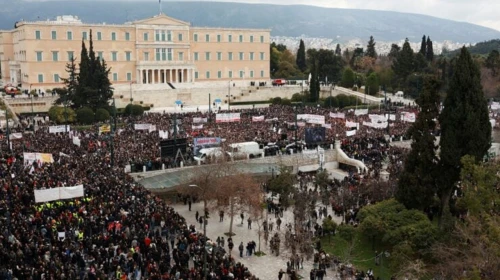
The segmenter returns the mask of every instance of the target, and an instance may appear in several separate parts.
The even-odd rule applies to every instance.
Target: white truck
[[[207,161],[207,159],[211,158],[216,160],[221,158],[225,155],[220,147],[213,147],[211,148],[206,148],[200,149],[196,155],[194,156],[194,160],[203,163]]]
[[[263,149],[263,145],[259,145],[259,143],[255,142],[244,142],[240,143],[236,143],[232,144],[229,145],[227,153],[231,159],[241,159],[261,157],[264,150]]]

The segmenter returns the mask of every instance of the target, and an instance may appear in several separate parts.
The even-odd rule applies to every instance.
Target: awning
[[[221,99],[219,98],[217,98],[213,101],[216,103],[222,103]]]
[[[175,103],[177,105],[182,105],[182,101],[178,100],[176,100]]]

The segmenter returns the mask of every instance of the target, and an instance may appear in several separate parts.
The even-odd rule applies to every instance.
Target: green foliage
[[[378,73],[372,72],[367,78],[365,84],[365,93],[367,93],[371,95],[375,95],[378,93],[380,86],[379,78],[377,74]]]
[[[55,122],[59,124],[66,123],[66,119],[67,123],[71,123],[75,121],[76,117],[76,113],[75,112],[72,108],[66,108],[58,106],[53,106],[49,109],[48,113],[50,120]]]
[[[94,112],[88,107],[83,107],[79,109],[76,112],[78,122],[82,124],[92,124],[94,121]]]
[[[313,67],[315,65],[319,81],[323,81],[327,80],[329,83],[332,82],[337,83],[341,78],[341,73],[343,66],[343,62],[341,57],[335,54],[333,50],[319,49],[307,49],[307,63],[311,72],[313,71]]]
[[[430,36],[427,37],[426,48],[426,56],[425,56],[428,61],[431,62],[434,60],[433,42],[432,41],[430,38]]]
[[[426,47],[427,49],[426,37],[427,36],[423,35],[421,43],[420,49],[418,53],[424,56],[426,55]]]
[[[376,50],[375,47],[376,44],[374,40],[373,36],[370,36],[369,43],[368,41],[367,49],[365,55],[369,57],[376,58],[377,56]]]
[[[401,47],[396,44],[392,44],[391,47],[391,49],[388,55],[389,58],[393,59],[397,59],[398,56],[401,49]]]
[[[307,68],[306,59],[306,52],[304,42],[301,38],[300,42],[299,47],[297,51],[296,60],[296,64],[300,71],[304,72]]]
[[[409,43],[408,39],[406,39],[401,50],[398,53],[393,63],[392,68],[394,72],[399,79],[404,81],[414,70],[414,53]]]
[[[323,102],[323,107],[327,107],[330,108],[334,107],[338,107],[338,102],[336,97],[332,96],[330,98],[330,96],[326,98],[325,98]]]
[[[492,50],[488,55],[488,56],[485,62],[485,66],[489,69],[494,77],[496,77],[500,68],[500,54],[498,50]]]
[[[356,230],[352,225],[346,224],[342,224],[337,227],[338,233],[339,236],[344,240],[350,243],[353,242],[356,236]]]
[[[308,95],[308,91],[303,94],[299,93],[296,93],[292,95],[291,102],[304,102],[304,101],[309,99]]]
[[[355,69],[356,69],[356,65],[358,65],[358,60],[362,58],[364,56],[364,52],[363,48],[359,48],[359,47],[355,49],[349,62],[349,65]]]
[[[430,221],[424,213],[417,210],[408,210],[401,204],[394,199],[390,199],[376,204],[363,207],[358,214],[361,229],[364,233],[378,241],[391,246],[394,246],[403,242],[407,242],[416,250],[423,249],[427,249],[433,244],[437,237],[437,229]]]
[[[355,80],[355,74],[353,70],[351,68],[347,67],[348,68],[345,68],[342,75],[341,86],[347,88],[351,88],[354,86]]]
[[[342,51],[339,43],[338,45],[337,43],[335,51],[335,55],[340,56],[342,55]]]
[[[322,227],[324,232],[326,233],[333,234],[335,231],[337,227],[337,225],[330,217],[326,217],[328,218],[323,219]]]
[[[418,209],[423,210],[431,206],[432,200],[436,192],[436,170],[438,170],[435,140],[435,136],[431,134],[435,129],[437,125],[435,120],[438,116],[439,112],[440,101],[438,93],[439,85],[438,81],[434,78],[427,78],[425,81],[424,91],[416,101],[421,110],[417,117],[416,121],[409,130],[408,133],[412,139],[411,150],[405,161],[404,170],[401,174],[398,183],[398,189],[395,197],[409,209]]]
[[[471,55],[488,55],[491,51],[500,49],[500,39],[492,39],[494,40],[483,41],[485,42],[480,42],[474,45],[467,48]],[[453,51],[449,51],[444,54],[448,57],[454,57],[460,54],[460,50],[455,50]]]
[[[456,183],[459,179],[461,167],[461,158],[466,155],[470,155],[474,157],[476,161],[481,161],[486,154],[491,144],[491,126],[489,120],[488,106],[482,89],[480,77],[480,72],[466,48],[463,46],[460,56],[457,60],[453,76],[449,84],[449,88],[444,103],[444,107],[439,118],[439,122],[441,126],[440,153],[439,192],[441,200],[441,213],[449,203],[451,195]]]
[[[142,106],[133,104],[129,104],[125,107],[124,114],[127,115],[136,116],[140,116],[144,113],[144,109]]]
[[[95,121],[100,122],[104,122],[110,119],[110,114],[107,109],[100,108],[96,110],[95,115]]]
[[[294,186],[296,179],[289,169],[284,166],[280,167],[279,175],[278,175],[269,181],[269,188],[273,193],[278,194],[284,199],[284,203],[288,205],[289,201],[288,202],[286,198],[291,194],[294,189]]]
[[[320,86],[318,73],[317,69],[317,65],[316,63],[310,68],[312,68],[311,75],[311,79],[309,85],[309,101],[312,102],[316,102],[319,100]]]
[[[357,97],[353,96],[348,96],[344,94],[340,94],[332,98],[337,101],[336,102],[332,102],[332,104],[335,103],[337,104],[338,108],[344,108],[349,106],[353,106],[357,104],[362,104],[362,102]]]

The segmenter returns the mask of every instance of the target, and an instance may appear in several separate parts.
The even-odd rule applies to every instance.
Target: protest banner
[[[108,124],[104,124],[106,125],[101,125],[99,128],[99,134],[103,133],[107,133],[111,131],[111,126]]]
[[[321,115],[305,114],[298,114],[297,117],[298,120],[302,120],[308,122],[306,123],[319,124],[324,124],[325,122],[325,117]]]
[[[361,115],[365,115],[368,114],[368,109],[356,109],[355,111],[355,115],[357,116]]]
[[[252,119],[253,122],[260,122],[265,120],[265,116],[253,116]]]
[[[75,136],[72,140],[74,145],[76,145],[80,147],[81,146],[81,142],[79,138],[80,137]]]
[[[35,161],[39,161],[42,163],[52,163],[54,162],[52,154],[46,153],[23,153],[24,163],[26,165],[32,164]]]
[[[356,128],[360,125],[356,122],[346,121],[345,125],[347,126],[345,127],[352,128]]]
[[[71,130],[69,125],[68,124],[66,129],[66,125],[59,125],[57,126],[49,126],[49,133],[59,133],[70,132]]]
[[[192,125],[192,130],[196,130],[203,129],[203,124],[198,124],[200,125]]]
[[[346,131],[346,136],[348,137],[356,135],[357,130],[349,130],[351,131]]]
[[[345,113],[331,113],[330,111],[330,117],[333,118],[345,119]]]
[[[216,123],[234,122],[238,122],[241,120],[240,117],[240,113],[219,113],[221,114],[216,114]]]
[[[208,118],[202,118],[196,117],[194,118],[193,119],[193,123],[197,124],[200,123],[206,123],[208,122]]]
[[[149,130],[151,125],[152,124],[134,124],[134,129],[137,130]]]
[[[84,190],[83,185],[76,185],[78,186],[66,187],[61,187],[39,190],[35,190],[34,193],[35,199],[35,203],[46,202],[64,199],[68,199],[82,197],[84,196]]]

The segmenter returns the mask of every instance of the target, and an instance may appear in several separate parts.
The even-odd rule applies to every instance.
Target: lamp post
[[[230,92],[231,84],[232,80],[230,80],[228,86],[228,96],[227,94],[228,100],[228,110],[230,110],[231,96]]]
[[[10,151],[10,137],[9,126],[8,111],[7,107],[5,107],[5,111],[6,127],[6,134],[7,138],[8,148]]]
[[[332,93],[335,88],[335,82],[333,82],[330,88],[330,94],[329,105],[330,109],[332,106],[331,101],[332,103]]]
[[[134,82],[130,82],[130,89],[129,87],[130,91],[130,103],[131,105],[133,101],[132,90],[132,84],[136,83]]]
[[[207,203],[205,195],[203,193],[203,203],[204,207],[203,212],[204,210],[203,229],[204,241],[203,248],[204,252],[203,257],[203,279],[207,279],[207,251],[205,247],[206,247],[207,240],[206,231],[206,225],[207,213],[206,211],[207,207]],[[202,188],[197,185],[191,184],[193,185],[189,185],[189,187],[193,187],[202,190]]]
[[[113,115],[113,119],[110,125],[111,126],[110,143],[111,153],[111,157],[110,162],[111,160],[111,166],[114,167],[114,140],[116,128],[116,113],[115,98],[112,98],[112,105]]]

